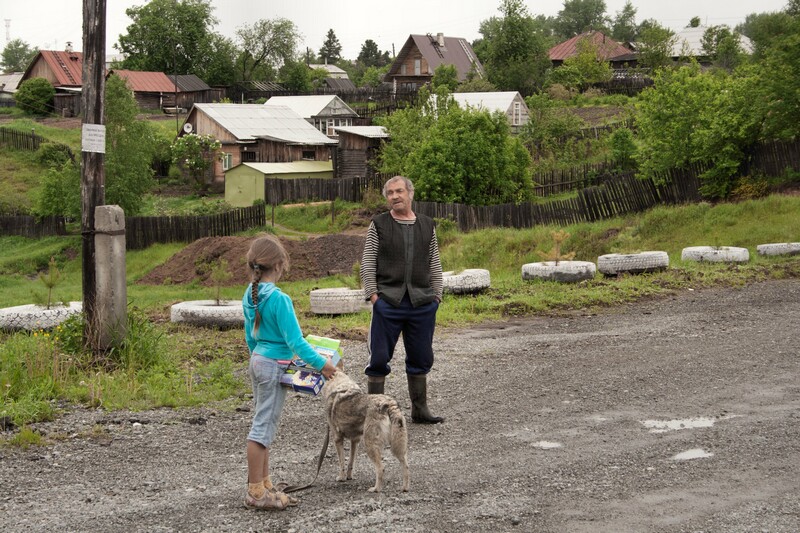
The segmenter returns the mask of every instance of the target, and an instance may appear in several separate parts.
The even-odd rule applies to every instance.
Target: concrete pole
[[[115,205],[96,206],[94,215],[95,225],[94,243],[95,251],[96,290],[95,313],[98,350],[105,351],[120,344],[126,338],[127,320],[126,250],[124,210],[120,207]]]

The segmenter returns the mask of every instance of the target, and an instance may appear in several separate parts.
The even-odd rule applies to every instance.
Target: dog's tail
[[[389,418],[392,425],[401,428],[406,428],[406,423],[405,416],[396,401],[392,399],[388,399],[382,406],[382,410]]]

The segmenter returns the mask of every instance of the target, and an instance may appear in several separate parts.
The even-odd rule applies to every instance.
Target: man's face
[[[405,185],[404,180],[400,179],[389,182],[387,188],[387,195],[386,195],[388,206],[392,211],[400,213],[407,213],[411,208],[411,196]]]

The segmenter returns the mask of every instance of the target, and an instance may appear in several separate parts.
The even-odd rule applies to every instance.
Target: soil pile
[[[208,237],[200,239],[186,247],[163,264],[158,266],[137,282],[152,285],[189,283],[196,280],[203,285],[208,286],[214,284],[210,278],[212,270],[222,260],[226,261],[231,277],[225,285],[246,285],[249,281],[248,270],[245,263],[245,258],[251,242],[256,237],[237,237]],[[290,257],[291,269],[281,278],[286,281],[314,279],[337,274],[352,275],[354,265],[360,262],[365,240],[363,235],[336,234],[298,239],[280,238]]]

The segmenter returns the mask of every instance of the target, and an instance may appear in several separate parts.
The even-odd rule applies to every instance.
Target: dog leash
[[[310,483],[302,486],[294,486],[288,485],[284,487],[275,487],[279,490],[285,493],[290,493],[305,490],[313,486],[318,476],[327,451],[328,446],[329,444],[330,430],[327,430],[325,436],[322,449],[317,460],[317,468],[314,477]]]

